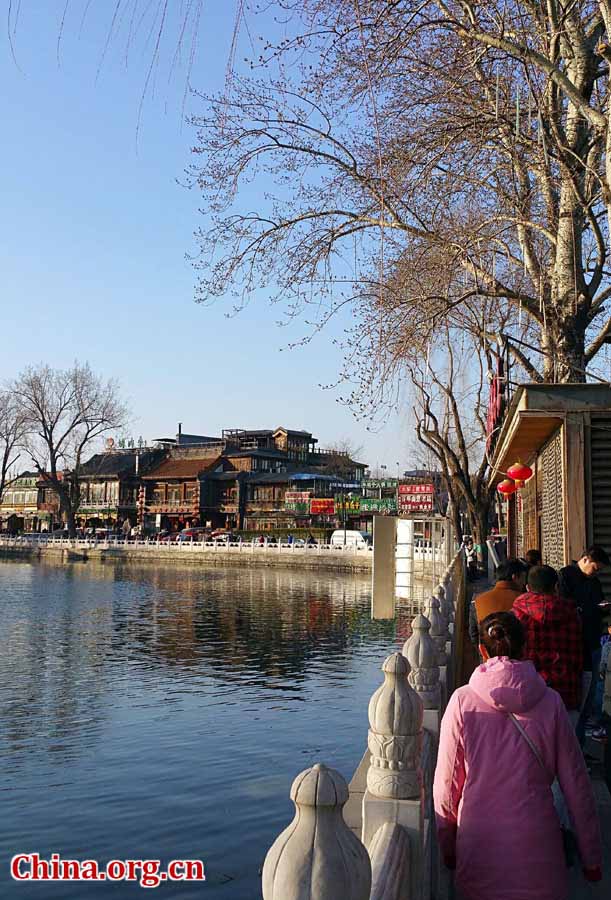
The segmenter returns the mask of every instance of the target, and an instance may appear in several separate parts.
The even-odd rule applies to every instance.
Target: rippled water
[[[368,698],[381,681],[380,664],[404,636],[400,627],[369,621],[370,583],[366,576],[268,569],[211,569],[88,563],[64,567],[4,561],[0,564],[0,755],[2,774],[0,800],[0,898],[129,898],[143,891],[137,884],[17,884],[9,878],[9,857],[20,851],[83,858],[202,858],[208,867],[204,886],[165,882],[154,893],[160,897],[256,900],[261,897],[259,870],[270,843],[293,816],[288,792],[294,775],[317,760],[331,764],[350,778],[365,748]]]

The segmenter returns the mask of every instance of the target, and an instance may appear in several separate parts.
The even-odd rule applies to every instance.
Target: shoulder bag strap
[[[549,773],[540,753],[535,744],[529,736],[514,714],[508,713],[509,718],[529,746],[545,774],[550,782],[550,783],[555,779],[550,779]]]

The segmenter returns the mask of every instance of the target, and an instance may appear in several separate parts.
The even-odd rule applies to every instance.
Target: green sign
[[[288,501],[285,504],[286,510],[293,512],[299,515],[309,515],[310,510],[309,501],[306,502]]]
[[[388,479],[366,479],[361,482],[361,487],[364,489],[376,489],[376,490],[388,488],[396,488],[399,481],[395,478],[390,478]]]
[[[396,513],[397,509],[397,505],[396,498],[392,497],[385,498],[361,498],[360,505],[361,512],[377,512]]]

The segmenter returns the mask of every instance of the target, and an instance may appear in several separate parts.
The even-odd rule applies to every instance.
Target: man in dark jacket
[[[585,727],[595,699],[596,681],[592,673],[597,673],[600,665],[602,623],[603,615],[609,604],[605,602],[600,582],[596,575],[610,564],[609,556],[603,548],[595,544],[586,550],[578,560],[560,570],[559,575],[559,588],[561,594],[573,600],[581,616],[583,637],[583,665],[584,673],[582,698],[583,703],[576,732],[582,748],[585,742]]]
[[[547,685],[559,693],[575,726],[577,725],[582,696],[582,679],[583,657],[582,627],[578,612],[572,600],[559,595],[557,591],[558,576],[555,570],[548,566],[532,566],[528,574],[528,590],[514,601],[512,611],[523,625],[526,637],[524,658],[531,660]]]
[[[479,631],[479,624],[488,615],[494,612],[510,611],[514,601],[525,589],[526,567],[520,560],[512,559],[500,564],[496,570],[496,582],[494,588],[475,597],[470,606],[469,617],[469,633],[471,640],[478,647],[480,642]]]

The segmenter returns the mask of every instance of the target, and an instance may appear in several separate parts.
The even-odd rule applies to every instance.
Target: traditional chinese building
[[[167,456],[142,477],[144,494],[141,506],[141,522],[147,530],[162,530],[177,531],[187,527],[199,526],[202,521],[202,501],[201,480],[207,474],[215,471],[222,472],[225,464],[214,445],[200,447],[176,448],[171,450]]]
[[[4,492],[0,506],[1,529],[10,533],[16,533],[26,531],[36,531],[40,529],[41,515],[38,507],[39,495],[39,475],[35,472],[25,471],[9,483]]]
[[[79,479],[80,483],[81,499],[77,517],[79,527],[106,527],[115,528],[124,524],[127,519],[133,527],[138,522],[138,503],[142,476],[165,457],[167,451],[160,448],[118,449],[113,448],[106,452],[94,455],[82,468]]]

